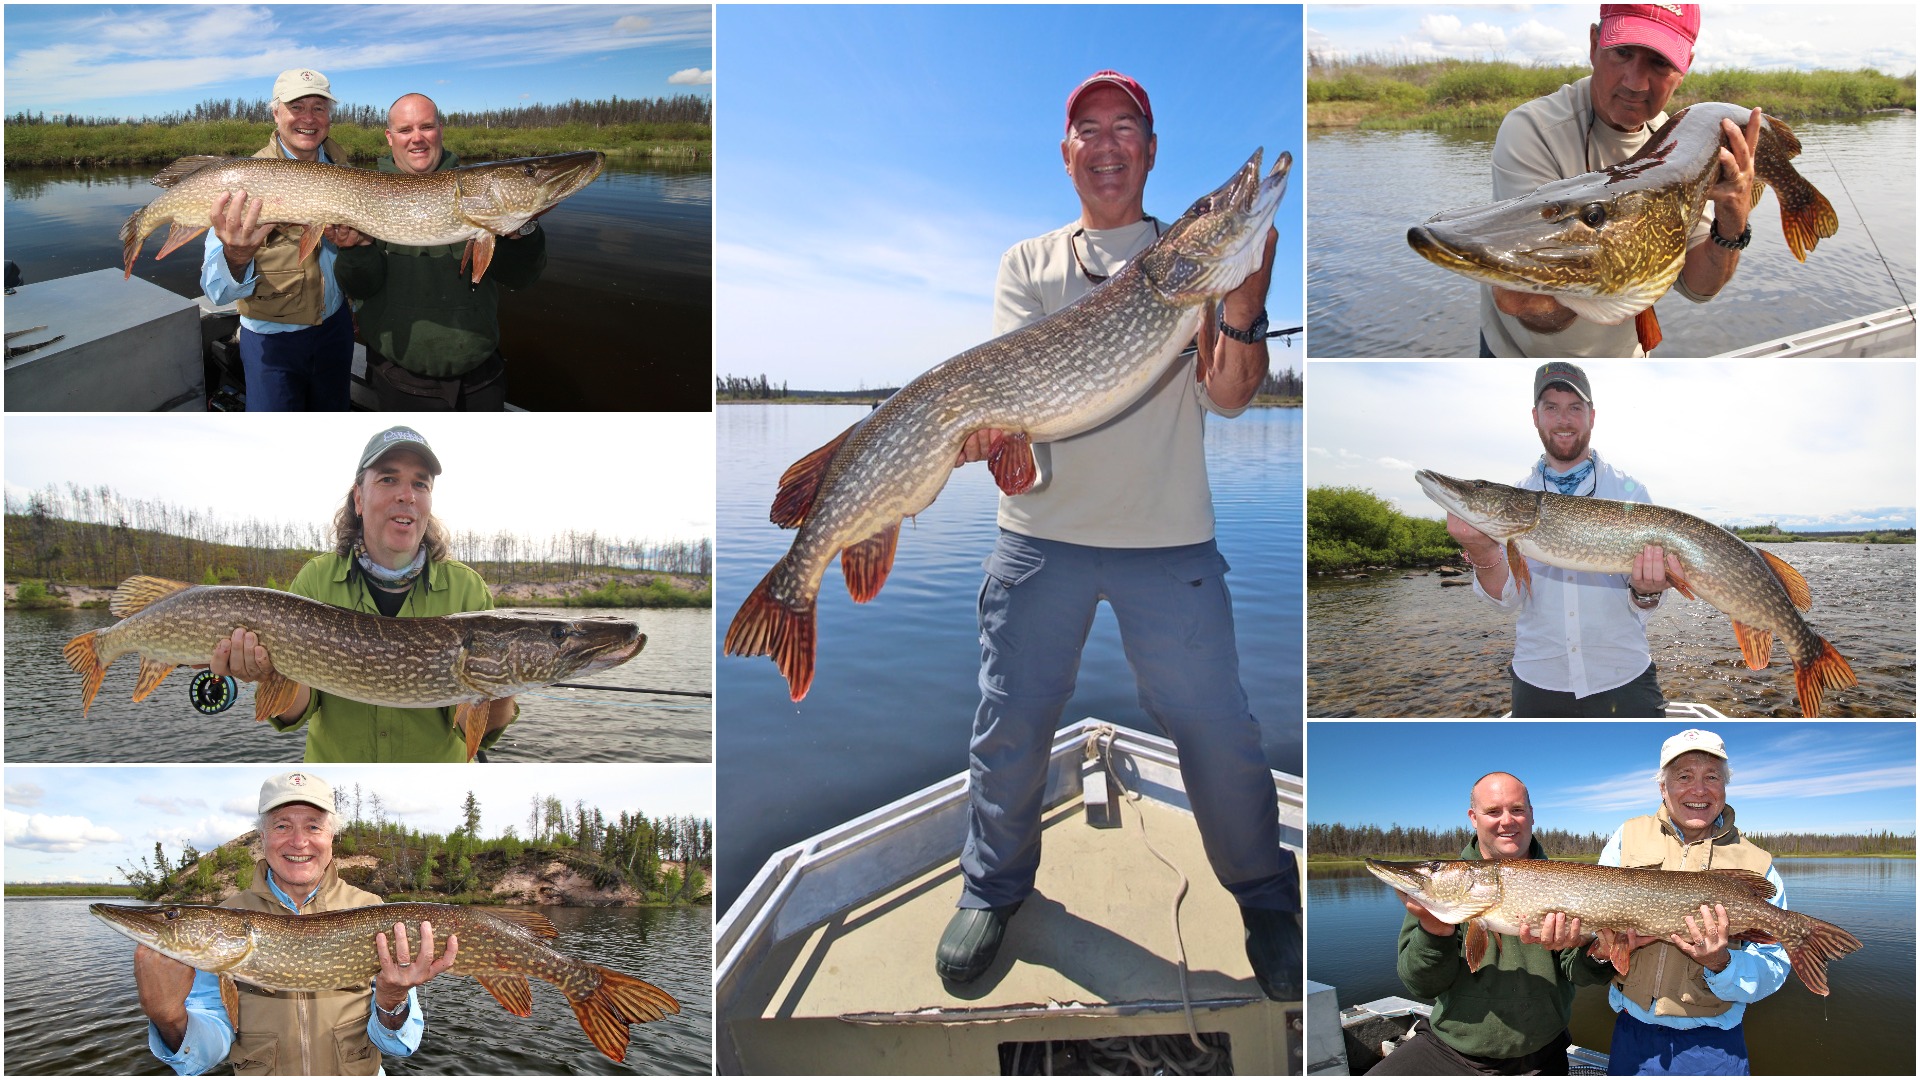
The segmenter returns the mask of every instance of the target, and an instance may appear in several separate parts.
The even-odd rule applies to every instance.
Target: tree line
[[[1426,858],[1455,858],[1476,837],[1474,829],[1465,825],[1444,829],[1394,824],[1390,826],[1309,823],[1305,847],[1310,855],[1357,859],[1362,857],[1411,856]],[[1826,834],[1800,832],[1780,833],[1743,832],[1745,839],[1776,856],[1802,854],[1837,854],[1912,855],[1915,851],[1915,836],[1883,831],[1870,833]],[[1551,858],[1599,855],[1612,832],[1579,833],[1566,830],[1535,828],[1534,835]]]
[[[1444,521],[1406,516],[1369,490],[1351,487],[1313,487],[1306,492],[1307,569],[1314,573],[1334,572],[1362,567],[1428,565],[1463,558],[1459,545],[1448,535]]]
[[[619,98],[591,101],[575,99],[556,105],[537,104],[480,111],[451,111],[442,115],[448,127],[525,128],[557,126],[568,123],[583,123],[595,126],[637,123],[679,123],[712,126],[711,99],[694,93],[655,98]],[[88,117],[56,113],[51,121],[44,112],[19,111],[6,117],[6,124],[26,126],[50,124],[71,127],[94,127],[145,124],[172,126],[194,122],[242,121],[252,123],[272,123],[270,98],[244,99],[211,98],[188,109],[141,117]],[[334,122],[384,129],[388,107],[338,102],[330,114]]]
[[[1304,398],[1304,376],[1290,366],[1280,372],[1269,371],[1263,380],[1257,392],[1261,395],[1291,398]]]

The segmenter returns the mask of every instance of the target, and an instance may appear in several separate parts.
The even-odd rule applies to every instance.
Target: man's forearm
[[[1709,298],[1720,291],[1733,277],[1740,258],[1739,251],[1708,241],[1696,245],[1688,251],[1682,272],[1687,288],[1696,295]]]

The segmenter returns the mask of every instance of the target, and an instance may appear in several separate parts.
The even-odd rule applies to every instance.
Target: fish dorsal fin
[[[227,162],[229,158],[211,155],[196,155],[179,158],[152,176],[151,183],[164,188],[171,188],[183,180],[194,175],[204,169]]]
[[[782,528],[796,528],[804,522],[814,503],[828,467],[834,455],[860,424],[856,423],[831,441],[795,462],[782,474],[779,487],[769,517],[772,523]]]
[[[1736,620],[1731,621],[1743,658],[1749,668],[1756,671],[1763,670],[1768,666],[1773,639],[1772,631],[1751,626]]]
[[[543,939],[553,940],[559,936],[558,931],[545,916],[536,911],[518,908],[488,908],[483,913],[488,916],[524,929]]]
[[[186,583],[144,575],[137,575],[124,580],[115,590],[109,603],[109,612],[117,618],[124,618],[137,613],[157,601],[180,591],[193,587]]]
[[[1802,575],[1783,560],[1769,552],[1755,548],[1785,589],[1790,600],[1798,610],[1805,611],[1810,608],[1811,600],[1810,589]]]
[[[1763,901],[1770,901],[1776,893],[1774,885],[1762,874],[1747,869],[1727,868],[1715,868],[1704,872],[1718,875],[1748,890],[1754,898]]]
[[[900,528],[900,520],[895,520],[893,524],[861,542],[844,548],[840,554],[842,570],[850,595],[855,602],[866,603],[880,591],[887,578],[894,560]]]

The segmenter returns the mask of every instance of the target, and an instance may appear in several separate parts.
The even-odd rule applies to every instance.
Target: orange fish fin
[[[850,595],[855,602],[865,603],[871,600],[883,587],[895,558],[901,521],[896,520],[893,524],[863,541],[849,546],[842,550],[840,557],[843,573]]]
[[[1200,306],[1200,316],[1194,341],[1196,353],[1195,380],[1204,384],[1208,375],[1213,369],[1218,348],[1218,315],[1216,303],[1209,299]]]
[[[600,977],[599,985],[586,997],[570,1002],[576,1017],[589,1039],[607,1058],[623,1063],[629,1039],[629,1026],[634,1023],[649,1022],[680,1011],[678,1002],[669,994],[647,982],[610,969],[590,965]]]
[[[552,922],[539,912],[529,909],[504,907],[500,908],[485,908],[483,914],[519,927],[543,939],[557,939],[559,932]]]
[[[1530,572],[1527,567],[1525,557],[1519,552],[1516,541],[1508,540],[1506,545],[1509,570],[1522,594],[1529,594],[1531,589]]]
[[[1626,975],[1630,970],[1632,950],[1628,946],[1629,938],[1626,934],[1620,934],[1612,939],[1609,960],[1620,975]]]
[[[813,506],[828,467],[834,455],[860,424],[856,423],[826,444],[793,463],[782,475],[769,517],[771,522],[781,528],[796,528],[805,521]]]
[[[1698,599],[1688,582],[1668,566],[1668,582],[1687,599],[1692,600]]]
[[[207,230],[208,226],[194,227],[175,221],[171,226],[166,240],[154,258],[161,259]]]
[[[1029,490],[1037,476],[1037,466],[1028,435],[1024,432],[1014,433],[1008,432],[995,439],[988,453],[989,468],[1002,492],[1009,495],[1017,495]]]
[[[1784,587],[1790,600],[1798,610],[1807,611],[1812,603],[1810,590],[1803,576],[1783,560],[1769,552],[1755,548]]]
[[[463,253],[462,266],[464,270],[470,255],[472,264],[471,282],[476,283],[480,282],[491,261],[495,247],[495,234],[483,231],[480,235],[469,240],[467,248]]]
[[[241,1030],[239,1023],[239,995],[237,985],[233,977],[221,973],[218,978],[220,997],[234,1031]]]
[[[742,604],[730,624],[723,645],[724,655],[769,655],[788,681],[791,700],[798,701],[807,695],[814,672],[816,625],[816,609],[810,598],[803,608],[790,606],[774,595],[771,583],[784,564],[777,564]]]
[[[89,631],[69,640],[63,648],[63,655],[70,668],[83,677],[83,719],[87,714],[91,704],[104,679],[106,666],[100,663],[97,650],[97,631]]]
[[[456,705],[452,723],[453,730],[461,734],[466,751],[467,761],[473,761],[476,757],[480,742],[485,733],[487,719],[491,711],[491,700],[462,702]]]
[[[1789,946],[1788,953],[1793,971],[1810,991],[1821,996],[1827,996],[1829,991],[1826,970],[1829,961],[1843,957],[1862,947],[1862,943],[1847,931],[1821,920],[1808,918],[1804,937],[1797,947]]]
[[[511,1014],[524,1018],[532,1015],[532,997],[530,984],[526,976],[507,973],[475,974],[474,978],[484,988]]]
[[[1767,187],[1767,182],[1756,175],[1753,181],[1750,192],[1749,212],[1758,205],[1766,193]]]
[[[298,256],[298,261],[304,263],[319,247],[324,237],[324,230],[327,226],[317,223],[313,223],[305,226],[299,245]]]
[[[1768,115],[1754,159],[1757,189],[1761,181],[1773,184],[1780,207],[1783,236],[1796,259],[1804,263],[1807,252],[1815,248],[1819,239],[1833,236],[1837,232],[1838,218],[1827,198],[1793,168],[1789,159],[1800,154],[1801,144],[1788,126]]]
[[[133,702],[139,702],[149,695],[163,681],[176,665],[172,664],[162,664],[142,657],[135,689],[132,698]]]
[[[109,602],[109,612],[117,618],[125,618],[137,613],[157,601],[176,592],[195,587],[178,581],[142,575],[126,578],[115,590]]]
[[[1467,924],[1467,932],[1464,947],[1464,954],[1471,972],[1478,972],[1485,958],[1490,937],[1482,919],[1472,919]]]
[[[1639,343],[1644,353],[1650,353],[1662,342],[1663,336],[1653,307],[1648,307],[1635,316],[1635,328]]]
[[[255,718],[257,722],[265,721],[287,710],[293,703],[298,691],[298,684],[277,670],[255,688]]]
[[[1768,665],[1774,635],[1770,630],[1753,627],[1736,620],[1731,621],[1742,656],[1748,667],[1753,670],[1764,670]]]
[[[1820,715],[1824,689],[1839,689],[1856,685],[1856,677],[1847,661],[1825,639],[1820,639],[1821,654],[1804,667],[1796,663],[1795,676],[1796,690],[1803,716],[1812,718]]]

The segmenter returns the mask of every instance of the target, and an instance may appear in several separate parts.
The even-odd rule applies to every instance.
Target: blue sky
[[[1314,5],[1309,8],[1307,48],[1334,57],[1364,54],[1416,60],[1451,58],[1513,61],[1522,64],[1563,65],[1587,62],[1588,28],[1597,18],[1597,5]],[[1696,50],[1695,70],[1735,67],[1808,70],[1817,67],[1842,70],[1873,68],[1894,76],[1914,73],[1916,10],[1912,5],[1747,4],[1706,6]]]
[[[422,5],[5,5],[5,109],[98,116],[159,115],[215,98],[266,99],[282,69],[312,67],[329,77],[336,99],[383,110],[402,93],[425,92],[446,111],[499,109],[567,101],[710,94],[714,67],[711,6],[430,4]]]
[[[1604,361],[1586,365],[1595,398],[1592,448],[1644,484],[1655,501],[1722,524],[1778,524],[1807,530],[1915,527],[1915,369],[1912,362],[1731,363]],[[1448,475],[1514,484],[1543,452],[1529,414],[1533,361],[1389,363],[1315,361],[1307,367],[1307,483],[1311,486],[1354,486],[1371,490],[1409,515],[1439,519],[1444,513],[1414,482],[1414,470],[1426,468]]]
[[[1147,211],[1169,221],[1228,178],[1256,147],[1293,153],[1297,164],[1279,215],[1280,243],[1268,307],[1273,328],[1301,325],[1302,301],[1302,62],[1299,7],[1109,6],[720,6],[719,57],[728,81],[716,96],[715,368],[720,374],[764,375],[798,389],[896,385],[991,335],[991,290],[1001,254],[1015,243],[1075,220],[1079,207],[1059,159],[1066,95],[1086,75],[1111,67],[1139,78],[1152,100],[1160,151],[1146,190]]]
[[[254,828],[260,785],[287,766],[67,767],[9,765],[5,771],[5,880],[10,883],[55,881],[122,882],[115,869],[151,855],[156,840],[175,858],[186,841],[205,852]],[[611,817],[625,811],[661,816],[714,817],[713,781],[711,765],[601,765],[520,765],[504,768],[331,765],[316,771],[340,793],[359,783],[363,794],[379,793],[389,817],[422,832],[446,833],[459,826],[465,795],[471,790],[480,804],[482,837],[498,837],[509,824],[524,839],[533,796],[559,796],[571,810],[577,799]]]
[[[1510,771],[1528,785],[1538,827],[1609,833],[1630,817],[1653,812],[1659,800],[1653,775],[1662,741],[1689,726],[1677,721],[1596,723],[1520,721],[1385,723],[1316,721],[1309,724],[1306,765],[1309,822],[1440,827],[1465,826],[1470,785],[1487,771]],[[1709,728],[1724,739],[1733,771],[1727,798],[1744,830],[1845,833],[1884,830],[1911,835],[1915,829],[1915,727],[1910,723],[1713,722]]]

